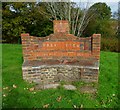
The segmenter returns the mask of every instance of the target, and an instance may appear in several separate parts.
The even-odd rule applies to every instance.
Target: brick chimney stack
[[[69,34],[69,22],[66,20],[55,20],[53,21],[54,27],[54,33],[59,33],[60,32]]]

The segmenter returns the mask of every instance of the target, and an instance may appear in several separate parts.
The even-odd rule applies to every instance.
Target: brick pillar
[[[100,56],[100,48],[101,38],[101,34],[93,34],[92,37],[92,55],[99,60]]]
[[[53,21],[54,27],[54,33],[58,33],[61,32],[69,34],[69,22],[66,20],[55,20]]]
[[[30,37],[28,33],[24,34],[21,34],[22,46],[23,55],[24,61],[29,60],[30,56],[31,56],[31,52],[29,48],[30,44]]]

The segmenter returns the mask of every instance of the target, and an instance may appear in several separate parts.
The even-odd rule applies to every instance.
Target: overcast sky
[[[85,2],[89,1],[90,2],[114,2],[112,1],[117,2],[119,2],[119,0],[70,0],[72,1],[79,2],[80,1]]]
[[[119,0],[37,0],[38,1],[48,1],[46,2],[55,1],[68,1],[79,2],[83,2],[85,6],[85,1],[87,3],[89,1],[90,2],[90,6],[94,4],[95,3],[100,2],[104,2],[109,6],[110,6],[112,12],[118,11],[118,4]]]
[[[112,12],[117,11],[118,11],[118,4],[119,0],[73,0],[71,1],[77,2],[82,1],[83,2],[87,2],[87,1],[91,2],[91,5],[98,2],[104,2],[109,6],[110,6]]]

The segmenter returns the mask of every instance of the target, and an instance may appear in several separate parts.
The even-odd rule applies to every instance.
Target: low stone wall
[[[88,66],[84,67],[82,66],[60,65],[55,65],[49,66],[43,65],[41,66],[34,66],[36,67],[28,66],[23,66],[22,71],[23,69],[23,79],[27,80],[25,81],[33,82],[41,84],[45,84],[58,83],[61,81],[71,82],[74,81],[79,81],[81,80],[87,82],[97,82],[98,78],[97,79],[98,73],[98,68],[96,67],[86,67]]]

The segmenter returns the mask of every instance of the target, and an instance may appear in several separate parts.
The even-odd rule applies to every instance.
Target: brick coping
[[[61,64],[63,65],[48,65],[34,66],[22,66],[22,69],[26,70],[24,69],[28,70],[28,68],[36,69],[40,68],[38,69],[42,68],[49,67],[53,68],[51,67],[61,67],[74,68],[72,67],[79,68],[83,68],[84,70],[84,68],[88,69],[92,69],[95,70],[93,69],[97,70],[95,69],[99,70],[99,67],[95,66],[84,66],[70,65],[65,65]]]
[[[35,61],[33,65],[33,62],[32,64],[28,64],[28,63],[29,62],[25,61],[22,66],[23,69],[27,69],[30,68],[34,69],[48,67],[67,67],[72,68],[73,67],[80,68],[84,68],[95,69],[99,69],[99,66],[97,65],[82,65],[82,64],[80,65],[76,64],[78,65],[73,65],[73,63],[69,64],[50,64],[52,65],[46,64],[41,64],[41,66],[38,62],[35,66]],[[29,63],[31,63],[30,61]]]

